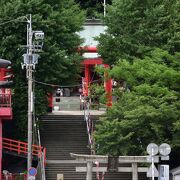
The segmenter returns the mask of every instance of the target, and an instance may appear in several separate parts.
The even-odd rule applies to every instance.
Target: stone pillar
[[[138,170],[137,163],[132,163],[132,180],[138,180]]]
[[[92,180],[92,171],[93,165],[92,161],[87,161],[87,173],[86,180]]]

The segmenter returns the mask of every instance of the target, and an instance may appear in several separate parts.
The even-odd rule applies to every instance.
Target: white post
[[[154,150],[152,148],[152,180],[154,180],[154,160],[153,153],[154,155]]]
[[[93,165],[92,161],[87,161],[87,173],[86,180],[92,180],[92,171]]]
[[[132,163],[132,180],[138,180],[138,170],[137,163]]]
[[[104,18],[106,15],[106,0],[104,0]]]

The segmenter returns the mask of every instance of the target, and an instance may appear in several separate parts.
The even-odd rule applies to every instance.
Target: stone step
[[[71,158],[70,153],[81,154],[90,154],[90,150],[88,147],[88,137],[86,127],[86,123],[83,115],[51,115],[53,114],[42,117],[41,126],[41,133],[42,145],[47,148],[47,155],[46,178],[48,180],[57,180],[57,174],[64,174],[64,180],[86,180],[86,173],[75,172],[76,166],[81,167],[86,167],[86,164],[81,164],[76,162]],[[131,180],[132,176],[131,173],[105,173],[105,180]],[[140,173],[138,180],[147,180],[146,174]],[[95,123],[99,116],[91,116],[91,119],[95,120]],[[97,180],[96,173],[93,173],[93,180]]]
[[[61,159],[73,159],[70,157],[70,153],[78,153],[87,154],[91,153],[88,147],[88,139],[86,127],[86,123],[84,120],[84,116],[80,115],[81,116],[70,116],[72,115],[65,116],[50,115],[42,117],[41,126],[41,135],[42,143],[47,149],[47,156],[50,160],[55,158],[60,160]]]
[[[48,180],[53,180],[57,179],[57,174],[63,174],[64,176],[64,180],[85,180],[86,178],[86,172],[81,173],[75,171],[76,167],[86,167],[86,164],[78,163],[73,162],[75,161],[66,161],[59,163],[57,162],[59,161],[50,161],[53,163],[47,163],[46,172],[47,177],[48,175]],[[132,180],[132,176],[131,173],[127,173],[113,172],[115,173],[106,172],[104,177],[105,179],[106,180]],[[139,173],[138,176],[138,180],[147,180],[145,173]],[[93,180],[97,180],[96,175],[98,174],[94,173],[93,174]],[[105,164],[104,167],[107,167],[107,164]],[[100,176],[102,176],[102,173],[99,173]],[[95,164],[94,167],[96,167]],[[98,172],[98,169],[97,170]]]

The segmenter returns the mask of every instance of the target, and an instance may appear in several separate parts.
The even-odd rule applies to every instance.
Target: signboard
[[[37,174],[37,169],[33,167],[31,167],[31,169],[30,167],[28,171],[29,175],[30,176],[36,176]]]
[[[64,180],[64,178],[63,174],[57,174],[57,180]]]
[[[159,165],[159,169],[158,167],[159,171],[159,176],[158,180],[169,180],[169,165]]]
[[[159,161],[159,157],[157,156],[147,156],[147,162],[151,163],[153,160],[154,163],[158,163]]]
[[[147,177],[158,177],[159,175],[159,173],[154,164],[153,166],[151,165],[147,172]]]
[[[108,156],[108,165],[107,170],[110,172],[118,172],[118,163],[119,157],[117,156]]]
[[[35,176],[30,176],[29,175],[28,180],[35,180]]]
[[[158,146],[154,143],[150,143],[147,147],[147,151],[149,155],[154,156],[158,153]]]
[[[174,177],[175,179],[173,180],[179,180],[180,179],[180,175],[175,175]]]

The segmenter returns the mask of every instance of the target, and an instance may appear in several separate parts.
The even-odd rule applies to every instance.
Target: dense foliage
[[[99,39],[100,43],[99,47],[100,53],[104,58],[107,63],[114,64],[120,58],[126,58],[131,60],[135,57],[138,57],[142,58],[149,53],[152,49],[157,47],[162,49],[167,50],[172,53],[179,51],[179,45],[180,41],[179,30],[180,14],[179,16],[180,2],[177,0],[138,0],[114,0],[112,6],[109,6],[107,15],[105,21],[108,28],[106,34],[101,35]]]
[[[96,141],[99,145],[99,153],[107,154],[108,153],[116,155],[128,154],[133,155],[140,154],[146,150],[146,146],[151,142],[154,142],[158,144],[165,142],[169,143],[174,148],[180,147],[180,141],[178,140],[179,122],[180,114],[178,110],[180,105],[179,100],[179,87],[178,83],[180,79],[179,69],[180,71],[180,53],[178,53],[173,56],[159,49],[153,51],[150,57],[146,57],[143,59],[135,59],[133,63],[129,63],[126,59],[119,62],[111,71],[111,75],[117,82],[123,80],[127,82],[127,87],[128,91],[123,92],[118,88],[114,90],[122,92],[118,97],[118,101],[114,104],[113,108],[109,110],[106,117],[102,119],[101,123],[97,126],[96,137]]]
[[[70,84],[76,80],[78,75],[80,66],[79,65],[80,59],[76,52],[76,48],[82,42],[76,32],[81,30],[84,19],[84,14],[77,4],[72,0],[51,1],[47,0],[7,0],[9,1],[1,0],[0,3],[0,37],[1,41],[0,46],[0,52],[1,58],[8,59],[12,61],[14,76],[14,108],[13,106],[15,120],[18,122],[18,126],[23,133],[26,133],[27,117],[27,87],[25,70],[21,70],[22,54],[27,52],[20,46],[26,44],[26,18],[21,16],[26,16],[31,13],[32,15],[32,20],[33,30],[41,30],[45,32],[45,37],[43,51],[39,60],[39,63],[36,67],[35,80],[58,85]],[[46,96],[48,91],[52,90],[47,86],[36,84],[36,114],[39,115],[46,112],[47,104]]]
[[[179,105],[179,84],[180,78],[179,74],[180,66],[180,56],[179,52],[180,42],[180,31],[179,27],[180,17],[179,13],[180,6],[180,2],[176,0],[150,0],[146,1],[136,0],[114,0],[111,7],[109,5],[107,16],[105,20],[107,27],[106,34],[102,34],[99,39],[99,50],[105,61],[113,66],[110,75],[116,80],[118,85],[114,89],[114,93],[117,99],[112,108],[109,109],[96,128],[95,136],[98,149],[98,153],[105,154],[122,155],[126,154],[133,155],[144,154],[147,145],[152,142],[159,144],[164,142],[168,143],[172,146],[174,158],[180,156],[180,143],[179,139],[180,131],[179,120],[180,122]],[[177,158],[173,163],[178,162]]]

